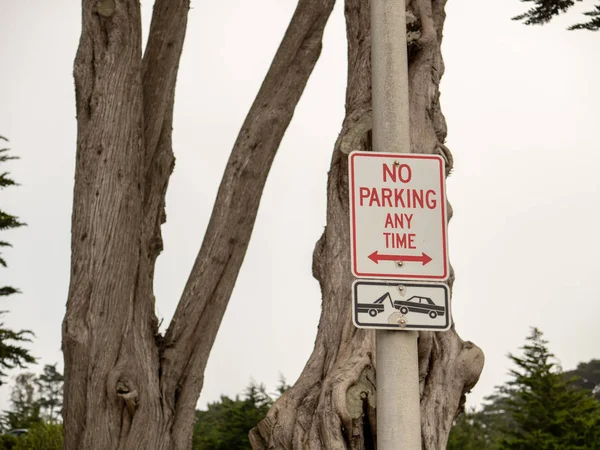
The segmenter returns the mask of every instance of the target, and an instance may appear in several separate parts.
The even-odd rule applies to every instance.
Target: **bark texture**
[[[226,168],[205,239],[173,319],[164,337],[159,335],[154,305],[153,282],[155,261],[162,248],[160,226],[165,220],[165,194],[174,163],[171,138],[176,77],[185,35],[189,0],[156,0],[146,52],[142,58],[140,7],[139,0],[82,0],[82,32],[74,68],[78,130],[72,233],[71,281],[63,327],[63,349],[65,360],[64,448],[68,450],[105,449],[190,449],[195,406],[201,389],[205,366],[249,241],[265,181],[280,142],[321,51],[322,34],[335,0],[301,0],[257,97],[243,125]]]
[[[369,2],[365,0],[345,0],[348,47],[348,81],[346,97],[346,116],[334,149],[328,181],[327,226],[314,251],[313,274],[320,284],[322,293],[322,312],[314,350],[297,382],[276,402],[266,417],[249,435],[254,449],[375,449],[377,439],[375,349],[374,331],[355,329],[351,319],[351,284],[353,280],[350,269],[347,161],[348,153],[355,150],[371,150],[370,22],[369,17]],[[419,368],[421,403],[422,448],[426,450],[445,449],[452,420],[463,406],[466,394],[477,381],[483,366],[483,352],[473,344],[462,340],[453,328],[443,333],[421,332],[419,338]],[[446,158],[448,174],[452,167],[452,157],[445,144],[446,124],[439,105],[439,84],[444,68],[440,47],[445,16],[444,10],[445,0],[413,0],[407,2],[407,21],[409,48],[409,68],[411,151],[417,153],[439,153]],[[450,285],[455,276],[451,270]]]

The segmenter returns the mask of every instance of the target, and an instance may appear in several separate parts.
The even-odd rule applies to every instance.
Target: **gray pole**
[[[408,80],[405,0],[371,0],[372,98],[373,120],[373,149],[377,152],[410,152]],[[376,330],[377,395],[377,450],[421,450],[420,398],[419,391],[417,341],[418,333],[414,331],[394,331]]]

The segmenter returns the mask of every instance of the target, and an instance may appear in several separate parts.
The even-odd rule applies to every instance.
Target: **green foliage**
[[[208,404],[207,410],[196,411],[193,439],[193,450],[251,450],[248,433],[254,427],[265,417],[274,400],[266,393],[265,386],[251,382],[241,399],[239,395],[232,399],[226,396],[222,396],[220,401]],[[281,394],[289,387],[282,377],[276,391]]]
[[[0,450],[13,450],[17,444],[19,439],[15,436],[7,435],[0,435]]]
[[[485,398],[486,402],[479,411],[473,409],[458,416],[455,420],[449,436],[448,449],[455,450],[496,450],[500,448],[500,443],[504,435],[504,431],[512,428],[514,425],[512,418],[506,411],[506,399],[511,397],[512,391],[506,386],[496,387],[497,393]]]
[[[528,11],[513,18],[513,20],[523,21],[527,25],[532,25],[545,24],[551,21],[552,18],[566,12],[569,9],[575,4],[575,0],[521,0],[521,1],[535,4]]]
[[[2,380],[6,375],[5,370],[17,367],[23,368],[27,364],[35,363],[35,358],[23,347],[20,344],[24,342],[30,342],[33,335],[32,331],[26,330],[15,331],[5,327],[4,322],[0,322],[0,385],[2,384]],[[19,227],[24,225],[17,217],[0,210],[0,231],[3,231]],[[0,172],[0,189],[17,184],[9,176],[8,172]],[[20,292],[12,286],[0,286],[0,298]],[[0,151],[0,164],[16,158],[7,154],[8,149],[3,147]],[[0,253],[0,266],[6,267],[7,263]],[[9,247],[10,243],[0,240],[0,247]],[[0,316],[4,315],[7,311],[0,311]],[[0,136],[0,140],[6,141],[5,137]]]
[[[569,27],[570,30],[574,30],[583,29],[591,31],[598,31],[600,28],[600,3],[599,5],[595,5],[593,9],[589,11],[584,12],[583,14],[591,18],[591,19],[586,22],[577,24]]]
[[[41,422],[32,426],[29,430],[27,434],[19,438],[13,450],[62,450],[63,438],[62,424],[46,423]]]
[[[32,332],[28,330],[15,331],[5,327],[4,322],[0,322],[0,385],[3,385],[3,379],[6,375],[5,370],[17,367],[23,368],[27,364],[35,363],[35,359],[28,350],[18,344],[24,342],[31,342],[30,336],[34,336]],[[5,287],[0,289],[0,296],[3,295],[2,291],[10,288]],[[7,312],[5,311],[0,311],[0,317]]]
[[[576,1],[580,2],[583,0],[521,0],[522,2],[533,3],[532,7],[524,13],[514,17],[513,20],[521,21],[528,25],[537,25],[549,23],[555,17],[567,11],[574,5]],[[596,31],[600,29],[600,4],[594,6],[592,10],[582,13],[586,16],[590,18],[587,22],[580,23],[569,27],[569,30],[583,29],[592,31]]]
[[[9,214],[4,211],[0,210],[0,231],[4,231],[10,229],[19,227],[25,225],[19,221],[17,217]],[[14,180],[10,178],[8,172],[0,172],[0,189],[5,187],[12,186],[16,184]],[[4,163],[10,160],[17,159],[17,157],[11,156],[8,155],[9,148],[0,148],[0,163]],[[9,243],[4,241],[0,241],[0,247],[10,247]],[[0,265],[6,267],[6,262],[0,255]],[[6,141],[8,140],[0,135],[0,140]]]

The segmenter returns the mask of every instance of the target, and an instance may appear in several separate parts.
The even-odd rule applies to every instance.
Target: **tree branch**
[[[189,0],[157,0],[154,6],[148,41],[142,63],[142,82],[144,106],[143,112],[144,124],[144,187],[142,245],[142,265],[139,275],[139,294],[145,301],[141,302],[141,320],[149,321],[148,332],[156,334],[158,326],[154,306],[153,286],[155,261],[163,247],[160,225],[165,221],[165,197],[169,179],[174,166],[174,158],[172,144],[173,109],[177,74],[186,32],[189,7]]]
[[[256,217],[260,199],[274,156],[321,51],[323,31],[334,4],[334,0],[300,0],[297,8],[265,79],[241,129],[224,173],[204,240],[181,299],[165,337],[165,348],[162,358],[162,374],[161,387],[164,401],[178,412],[172,435],[191,425],[181,420],[193,420],[193,415],[179,412],[193,409],[202,386],[206,363],[246,251]]]
[[[170,115],[168,105],[173,102],[175,84],[187,26],[187,19],[189,8],[189,0],[156,0],[153,11],[152,20],[143,60],[144,125],[145,145],[147,153],[151,155],[155,153],[157,149],[164,122],[172,118],[172,110]]]
[[[142,73],[144,109],[145,178],[144,201],[144,245],[149,265],[148,273],[153,278],[155,261],[162,248],[162,240],[160,226],[165,220],[164,208],[167,185],[174,166],[174,157],[172,149],[172,134],[173,110],[176,81],[187,25],[187,19],[189,8],[189,0],[157,0],[154,6],[148,40],[142,64]]]

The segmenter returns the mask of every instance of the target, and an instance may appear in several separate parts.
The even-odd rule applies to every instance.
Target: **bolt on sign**
[[[449,271],[447,244],[447,221],[445,183],[445,166],[443,158],[436,155],[394,153],[352,152],[349,159],[349,180],[352,271],[357,278],[378,278],[412,280],[442,281],[448,279]]]

